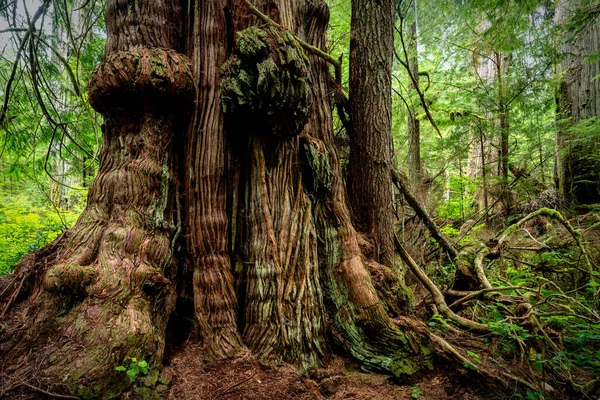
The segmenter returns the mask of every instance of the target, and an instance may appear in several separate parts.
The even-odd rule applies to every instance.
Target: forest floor
[[[284,400],[288,399],[309,400],[338,399],[365,399],[390,400],[406,399],[439,400],[449,399],[462,400],[474,400],[490,398],[475,394],[474,390],[463,384],[452,371],[439,370],[416,377],[411,383],[397,383],[387,375],[361,372],[351,361],[337,357],[331,359],[326,367],[303,375],[291,366],[271,367],[262,366],[249,354],[235,359],[217,362],[203,362],[201,346],[188,344],[173,356],[163,373],[173,377],[167,399],[206,400]]]

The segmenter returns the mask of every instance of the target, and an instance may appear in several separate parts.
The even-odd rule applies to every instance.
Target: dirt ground
[[[473,390],[457,382],[458,378],[448,371],[438,371],[420,376],[410,383],[395,383],[389,376],[362,372],[350,361],[339,358],[332,359],[326,368],[313,371],[304,376],[290,366],[272,367],[261,366],[250,354],[234,360],[208,363],[203,361],[201,348],[189,344],[175,355],[163,372],[173,377],[167,399],[172,400],[234,400],[270,400],[297,399],[301,400],[344,399],[365,399],[390,400],[405,399],[438,400],[448,399],[459,400],[481,400],[489,398],[476,395]]]

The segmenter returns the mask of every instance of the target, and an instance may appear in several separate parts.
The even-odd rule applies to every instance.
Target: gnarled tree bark
[[[287,29],[271,26],[255,26],[242,0],[184,2],[164,0],[107,2],[108,36],[105,62],[98,68],[90,86],[90,102],[105,118],[100,170],[90,189],[88,206],[76,226],[47,247],[23,259],[12,276],[0,282],[0,299],[6,300],[0,330],[0,349],[5,377],[31,376],[32,371],[42,371],[42,383],[62,382],[83,398],[116,398],[129,384],[127,376],[113,369],[131,357],[147,360],[151,367],[160,366],[170,331],[191,329],[181,321],[193,319],[197,338],[205,345],[206,357],[214,359],[232,356],[245,346],[264,362],[286,361],[307,368],[317,366],[330,350],[329,338],[366,367],[402,376],[432,365],[431,347],[425,332],[402,330],[392,322],[372,285],[351,219],[332,132],[328,62],[313,54],[305,55],[296,38],[325,50],[329,13],[324,1],[287,0],[276,3],[258,1],[257,7]],[[386,179],[390,179],[389,165],[384,165]]]

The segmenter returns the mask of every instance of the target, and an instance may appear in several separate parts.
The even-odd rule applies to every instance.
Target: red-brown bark
[[[170,319],[170,331],[188,328],[180,322],[190,317],[209,358],[230,357],[246,345],[262,362],[287,361],[305,368],[317,366],[329,350],[328,337],[367,367],[405,376],[416,371],[429,361],[427,344],[419,332],[408,336],[392,323],[372,286],[350,217],[333,138],[328,65],[322,59],[304,54],[290,33],[324,50],[328,11],[323,1],[282,0],[276,8],[262,1],[256,6],[278,19],[287,30],[274,27],[245,30],[247,39],[270,52],[256,63],[243,66],[250,76],[267,64],[270,89],[277,90],[277,82],[291,82],[295,87],[278,92],[288,109],[299,93],[314,102],[299,101],[295,121],[248,119],[239,125],[234,111],[223,114],[223,91],[236,85],[220,77],[223,64],[229,59],[228,68],[239,59],[242,50],[234,48],[236,35],[253,22],[240,0],[192,2],[183,9],[175,0],[151,2],[110,2],[107,6],[107,60],[97,69],[90,87],[90,102],[105,118],[100,170],[91,186],[88,206],[75,227],[49,246],[25,258],[9,280],[1,282],[0,297],[8,299],[0,339],[4,368],[15,376],[39,367],[48,383],[62,380],[84,398],[117,396],[128,383],[125,375],[113,369],[129,356],[147,360],[153,368],[161,364]],[[252,92],[261,94],[259,83],[251,80]],[[272,97],[259,97],[256,104],[267,104]],[[30,348],[35,354],[25,363]]]

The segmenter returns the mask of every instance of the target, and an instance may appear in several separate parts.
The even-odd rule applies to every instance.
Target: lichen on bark
[[[221,104],[224,112],[236,118],[228,118],[238,129],[253,135],[295,136],[299,134],[307,123],[312,99],[308,78],[309,62],[302,49],[290,32],[271,26],[252,27],[236,32],[236,47],[234,53],[222,68],[221,93]]]

